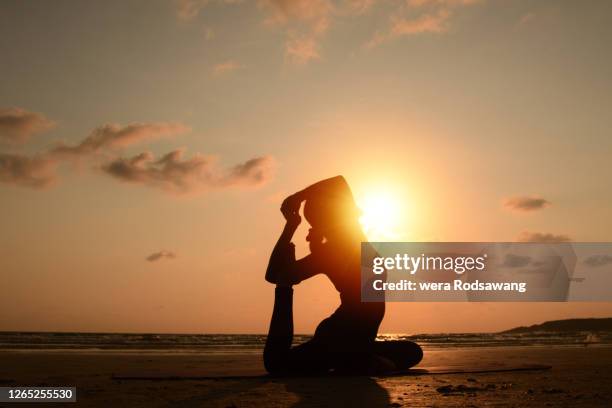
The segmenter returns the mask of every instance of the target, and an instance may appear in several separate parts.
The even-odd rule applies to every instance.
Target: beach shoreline
[[[368,406],[408,406],[413,407],[450,406],[605,406],[612,401],[612,392],[607,385],[612,382],[612,374],[608,371],[612,361],[612,347],[608,345],[583,347],[479,347],[426,349],[423,361],[418,367],[458,367],[511,366],[525,364],[552,365],[551,370],[539,371],[387,377],[283,378],[258,377],[264,372],[260,353],[165,353],[143,350],[128,352],[113,350],[0,350],[3,367],[0,377],[0,386],[77,386],[77,406],[190,407],[267,407]],[[238,379],[130,381],[113,379],[113,376],[137,374],[159,376],[218,376],[237,375],[254,377]]]

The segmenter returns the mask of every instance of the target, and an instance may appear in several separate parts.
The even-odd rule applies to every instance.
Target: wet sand
[[[424,359],[419,367],[446,366],[477,366],[535,364],[551,365],[553,369],[544,371],[412,376],[380,378],[361,377],[272,379],[268,378],[160,381],[112,379],[112,375],[184,375],[203,376],[259,374],[263,371],[259,354],[219,354],[104,351],[8,351],[0,351],[0,386],[77,386],[77,403],[65,406],[186,407],[404,407],[508,407],[541,406],[564,407],[602,407],[612,405],[612,347],[552,347],[495,347],[439,349],[426,350]]]

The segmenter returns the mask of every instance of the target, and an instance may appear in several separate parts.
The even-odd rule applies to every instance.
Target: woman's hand
[[[280,209],[287,222],[287,224],[293,227],[297,227],[301,222],[301,216],[299,215],[299,211],[301,204],[301,199],[294,194],[286,198],[283,202]]]

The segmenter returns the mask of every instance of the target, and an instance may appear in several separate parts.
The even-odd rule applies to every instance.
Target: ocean
[[[261,353],[266,338],[265,334],[185,334],[87,333],[65,332],[0,332],[0,350],[46,350],[105,351],[221,354]],[[523,346],[543,347],[547,346],[594,347],[612,344],[612,332],[531,332],[527,333],[460,333],[438,334],[382,334],[377,337],[379,341],[400,340],[409,340],[417,343],[425,349],[466,347],[506,347]],[[310,339],[311,335],[295,335],[294,340],[295,345]]]

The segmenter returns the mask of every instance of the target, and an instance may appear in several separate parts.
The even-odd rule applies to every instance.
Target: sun
[[[400,206],[400,200],[394,195],[387,191],[381,191],[377,192],[370,192],[357,199],[362,214],[360,218],[360,222],[369,241],[391,241],[398,240],[400,236],[398,229],[401,223],[402,213]]]

